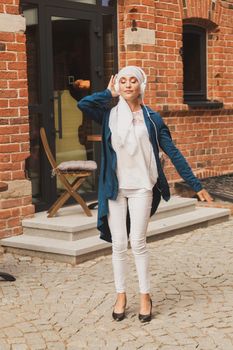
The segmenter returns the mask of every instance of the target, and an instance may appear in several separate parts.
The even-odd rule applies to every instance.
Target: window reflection
[[[39,93],[40,79],[38,67],[39,65],[39,52],[38,41],[39,43],[38,36],[38,9],[33,7],[35,5],[23,5],[23,13],[26,20],[26,40],[27,62],[28,89],[29,99],[29,104],[32,105],[38,104],[40,99]]]
[[[103,18],[103,48],[104,68],[104,80],[105,86],[107,86],[110,78],[111,76],[114,72],[114,45],[113,24],[113,16],[111,15],[104,15]]]
[[[116,2],[115,0],[102,0],[102,6],[114,6]]]
[[[88,4],[94,4],[95,5],[96,4],[96,0],[69,0],[69,1],[81,3]]]
[[[52,16],[53,61],[54,93],[54,109],[56,136],[56,159],[57,163],[73,160],[91,160],[95,159],[93,142],[88,141],[87,136],[93,133],[91,120],[84,115],[77,107],[77,101],[86,95],[91,94],[91,57],[90,34],[90,26],[91,22],[89,20],[75,19],[63,17],[56,17]],[[89,194],[95,191],[95,174],[82,185],[81,191]],[[59,195],[63,190],[63,185],[57,178],[57,189]]]
[[[40,173],[41,169],[40,162],[40,152],[41,154],[40,145],[40,137],[39,133],[40,127],[40,121],[41,117],[40,115],[35,113],[36,114],[31,114],[29,117],[30,139],[30,157],[26,159],[25,169],[28,177],[31,181],[32,187],[32,192],[33,202],[35,205],[41,196],[41,186]]]

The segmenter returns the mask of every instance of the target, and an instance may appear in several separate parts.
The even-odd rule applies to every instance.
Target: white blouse
[[[111,141],[113,149],[116,153],[117,159],[117,167],[116,171],[119,184],[119,188],[124,189],[146,189],[151,190],[157,181],[158,175],[157,167],[155,158],[149,136],[147,128],[145,124],[143,113],[142,109],[133,113],[133,124],[138,147],[136,151],[132,157],[125,151],[124,147],[120,147],[113,132]]]

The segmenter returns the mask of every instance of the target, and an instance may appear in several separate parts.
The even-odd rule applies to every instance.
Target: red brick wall
[[[199,1],[193,0],[142,0],[138,1],[128,0],[121,0],[118,7],[119,17],[119,66],[134,64],[141,66],[148,75],[148,87],[145,102],[161,113],[171,130],[175,143],[185,156],[190,164],[194,172],[199,176],[205,174],[212,175],[233,172],[233,94],[232,90],[233,82],[233,5],[231,0],[219,1],[215,4],[208,0]],[[183,103],[183,69],[182,58],[178,50],[182,47],[182,28],[185,23],[189,23],[204,26],[207,32],[207,60],[208,64],[207,81],[208,100],[218,100],[224,103],[224,108],[219,110],[189,110],[188,106]],[[137,23],[137,28],[155,29],[155,45],[125,45],[125,30],[132,26],[133,18]],[[167,159],[165,170],[170,182],[177,181],[179,177],[171,163]]]
[[[0,181],[8,182],[9,188],[8,192],[0,193],[0,238],[22,233],[21,220],[34,212],[34,208],[30,193],[30,183],[25,178],[24,168],[25,164],[25,160],[29,155],[29,140],[28,107],[27,82],[25,44],[25,35],[22,33],[4,32],[0,32]],[[0,2],[0,13],[18,14],[18,1],[12,0],[9,0]]]
[[[200,178],[228,173],[233,173],[233,110],[222,110],[222,112],[210,111],[198,111],[168,112],[162,112],[162,115],[165,121],[169,126],[174,140],[177,146],[186,158],[197,176]],[[166,174],[170,182],[179,180],[179,176],[169,160],[167,159],[165,168]]]
[[[159,109],[168,108],[172,110],[183,109],[182,102],[183,104],[183,70],[182,59],[178,50],[182,47],[182,18],[180,12],[180,6],[178,1],[167,1],[163,0],[155,2],[155,18],[156,26],[155,30],[157,59],[156,66],[157,67],[156,74],[156,91],[155,98],[156,108]]]
[[[19,12],[19,0],[1,0],[0,5],[0,13],[14,14],[18,14]]]

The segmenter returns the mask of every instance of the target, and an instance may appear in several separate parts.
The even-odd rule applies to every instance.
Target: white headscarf
[[[128,104],[124,98],[120,95],[118,104],[114,107],[112,109],[110,113],[109,126],[112,133],[116,138],[119,146],[125,148],[129,155],[133,155],[137,148],[137,142],[134,130],[133,123],[133,114]],[[126,66],[120,70],[115,81],[119,84],[120,79],[127,76],[134,77],[138,80],[139,84],[145,83],[145,77],[142,72],[141,69],[135,66]],[[141,88],[141,96],[143,99],[144,92]]]

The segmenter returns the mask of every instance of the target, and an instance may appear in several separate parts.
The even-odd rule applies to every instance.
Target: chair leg
[[[90,210],[85,202],[82,198],[78,193],[74,192],[72,195],[81,206],[83,209],[86,215],[90,217],[91,215],[92,217],[92,214]]]
[[[53,204],[48,210],[47,212],[50,214],[52,211],[53,213],[53,215],[49,215],[47,216],[49,217],[53,216],[56,212],[54,212],[54,210],[57,206],[58,203],[61,202],[61,206],[68,200],[70,196],[69,192],[65,191],[67,192],[63,192],[57,200]],[[59,208],[56,210],[57,211]]]
[[[76,200],[82,207],[87,216],[92,216],[92,214],[90,210],[85,202],[80,195],[76,192],[77,190],[86,179],[86,177],[81,178],[77,180],[78,179],[74,180],[72,184],[70,184],[63,174],[60,174],[60,179],[65,186],[67,190],[72,197],[76,199]]]
[[[54,204],[52,209],[51,207],[50,209],[49,209],[47,217],[53,217],[57,212],[69,198],[70,196],[71,195],[67,192],[66,191],[66,196],[63,196],[62,201],[60,196]]]
[[[48,217],[51,217],[55,215],[58,210],[62,207],[64,203],[68,200],[70,196],[73,196],[79,204],[80,204],[84,211],[87,216],[92,216],[92,214],[90,210],[85,202],[80,195],[75,192],[81,185],[85,180],[85,178],[81,178],[74,180],[72,184],[68,186],[66,183],[66,188],[67,192],[64,192],[49,209],[48,212]]]
[[[66,192],[62,193],[58,199],[56,201],[49,209],[47,212],[49,213],[48,217],[51,217],[55,215],[56,213],[71,196],[73,194],[69,193],[72,192],[72,187],[77,188],[83,183],[85,179],[83,178],[78,178],[74,180],[71,185],[66,183],[65,184],[66,188]],[[71,191],[68,190],[69,186],[71,190]]]
[[[85,180],[85,178],[81,178],[83,179],[79,179],[79,181],[77,182],[74,181],[71,185],[71,191],[72,193],[69,192],[73,198],[75,198],[78,203],[80,204],[84,211],[87,216],[92,216],[92,214],[86,203],[80,195],[76,192],[77,190]]]
[[[53,205],[49,208],[48,213],[49,213],[48,218],[50,218],[56,214],[56,213],[63,205],[72,195],[68,190],[66,187],[66,192],[62,193],[60,196]],[[79,179],[76,179],[72,182],[71,187],[72,188],[76,188],[80,187],[82,183],[83,183],[85,179],[83,178]]]

